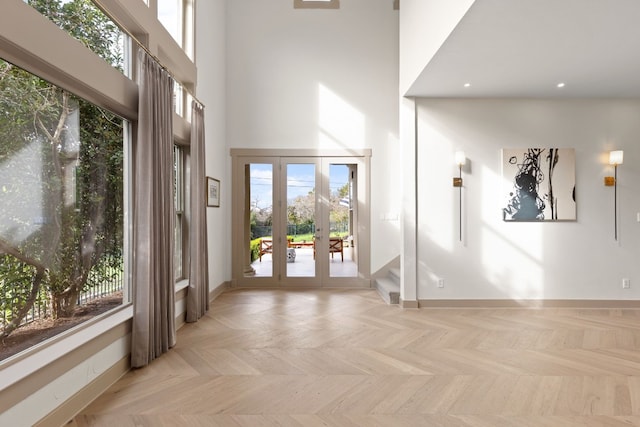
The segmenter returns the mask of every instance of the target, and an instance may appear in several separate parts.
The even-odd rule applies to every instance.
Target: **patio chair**
[[[261,238],[260,241],[259,255],[259,259],[260,263],[262,261],[262,257],[263,255],[268,253],[272,253],[273,249],[273,239]]]
[[[335,253],[340,253],[341,255],[341,261],[344,262],[344,250],[343,239],[339,238],[335,237],[337,238],[330,238],[329,241],[329,251],[332,259]]]

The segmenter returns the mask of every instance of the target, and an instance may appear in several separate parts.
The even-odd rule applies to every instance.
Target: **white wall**
[[[401,226],[403,238],[401,248],[401,301],[406,302],[416,302],[418,285],[417,280],[417,249],[415,189],[416,181],[414,166],[416,157],[415,148],[416,144],[415,125],[415,116],[413,99],[405,98],[411,96],[410,89],[420,75],[474,2],[476,0],[464,0],[452,2],[447,0],[403,0],[400,8],[399,43],[399,87],[400,107],[399,112],[402,173],[401,193],[404,195],[401,212]]]
[[[209,0],[196,2],[196,28],[195,61],[198,69],[197,96],[205,106],[206,171],[208,176],[221,180],[220,208],[207,208],[209,271],[209,286],[211,290],[229,280],[231,275],[230,247],[231,235],[230,231],[231,185],[229,162],[229,153],[226,147],[226,90],[225,86],[226,70],[225,56],[226,44],[226,9],[224,0]]]
[[[640,152],[635,148],[640,130],[640,100],[434,100],[420,99],[419,104],[418,190],[419,194],[418,299],[636,299],[640,297],[640,267],[637,261],[640,251],[640,224],[636,220],[636,213],[640,211],[640,194],[635,185],[640,177]],[[502,221],[501,168],[501,148],[543,147],[574,148],[576,153],[576,179],[577,221],[549,223],[507,223]],[[614,174],[604,154],[612,149],[625,149],[624,164],[619,167],[619,242],[614,241],[613,187],[604,187],[603,176]],[[465,229],[463,242],[458,242],[458,194],[451,181],[458,173],[452,157],[457,149],[465,150],[468,162],[464,176],[463,220]],[[621,289],[622,277],[631,278],[631,289]],[[445,288],[437,288],[437,278],[445,279]]]
[[[372,148],[372,208],[372,273],[400,254],[400,224],[399,219],[401,194],[397,169],[401,163],[398,140],[398,11],[394,11],[390,0],[350,0],[341,2],[339,10],[294,10],[292,0],[235,0],[227,4],[227,115],[227,136],[229,148]]]

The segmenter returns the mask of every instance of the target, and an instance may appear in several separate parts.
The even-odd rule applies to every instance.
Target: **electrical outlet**
[[[627,289],[630,288],[630,279],[628,278],[623,278],[622,281],[622,285],[623,289]]]
[[[440,280],[439,278],[437,284],[438,288],[443,288],[444,286],[444,279],[441,278]]]

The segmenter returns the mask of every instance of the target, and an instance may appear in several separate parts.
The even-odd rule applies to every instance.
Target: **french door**
[[[234,157],[233,252],[233,284],[238,286],[341,287],[369,287],[369,251],[368,166],[368,156],[261,156],[239,155]],[[241,150],[246,155],[248,150]]]

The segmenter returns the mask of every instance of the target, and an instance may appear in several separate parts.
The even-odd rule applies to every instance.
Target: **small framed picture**
[[[207,207],[220,207],[220,182],[218,179],[207,177]]]

